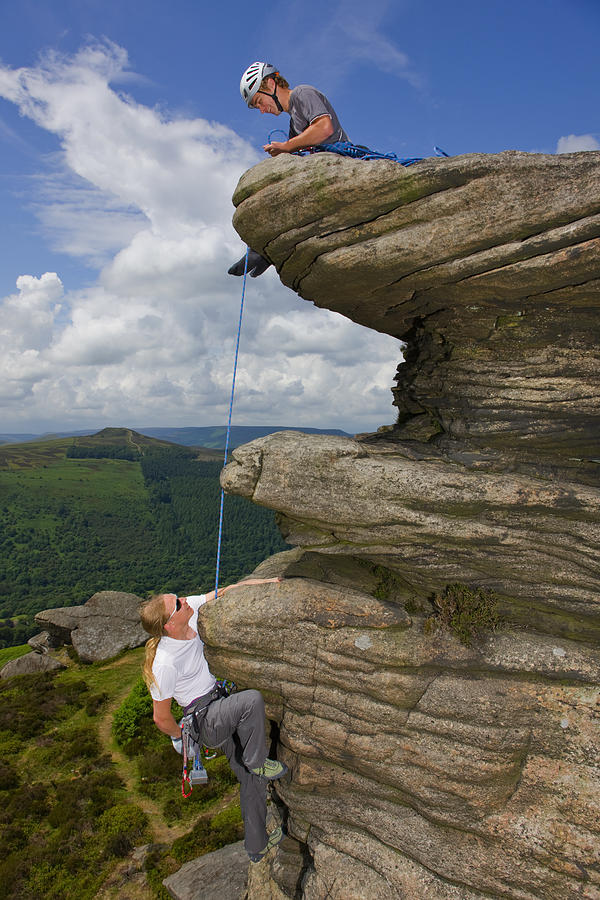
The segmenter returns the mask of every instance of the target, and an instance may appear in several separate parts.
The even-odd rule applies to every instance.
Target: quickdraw
[[[187,799],[191,796],[193,789],[189,776],[188,763],[187,749],[183,726],[182,724],[183,763],[182,781],[181,786],[182,796]]]

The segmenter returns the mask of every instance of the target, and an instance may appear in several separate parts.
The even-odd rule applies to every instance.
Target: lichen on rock
[[[212,668],[264,693],[278,753],[289,765],[291,775],[274,787],[298,852],[268,857],[269,876],[250,878],[250,900],[286,897],[308,900],[385,900],[394,898],[562,900],[567,897],[600,898],[600,787],[598,715],[600,672],[599,459],[600,153],[542,156],[514,153],[426,160],[406,169],[388,161],[362,162],[321,154],[304,159],[279,156],[245,172],[236,191],[234,224],[245,242],[274,262],[282,281],[305,299],[408,342],[393,391],[397,423],[354,439],[283,432],[238,448],[222,476],[224,488],[275,510],[283,533],[294,548],[260,564],[260,574],[285,576],[281,584],[239,589],[202,608],[199,618]],[[426,627],[437,619],[448,627]]]

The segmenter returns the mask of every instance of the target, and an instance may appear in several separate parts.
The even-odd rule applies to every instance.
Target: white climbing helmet
[[[258,91],[263,80],[273,74],[277,74],[277,70],[272,64],[259,61],[255,61],[246,70],[241,78],[240,87],[240,91],[242,98],[250,108],[253,98]]]

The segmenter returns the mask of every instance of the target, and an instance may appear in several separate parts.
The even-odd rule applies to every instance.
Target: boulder
[[[248,895],[246,891],[248,876],[249,858],[241,841],[202,856],[186,864],[175,873],[163,881],[163,885],[174,900],[243,900]]]
[[[52,646],[49,632],[45,631],[31,637],[27,642],[36,653],[47,653]]]
[[[93,662],[108,659],[126,649],[130,649],[144,644],[148,637],[140,624],[138,608],[143,599],[133,594],[114,591],[102,591],[96,593],[82,606],[51,609],[36,614],[35,619],[37,623],[47,629],[55,646],[66,643],[72,644],[80,659],[85,662]]]
[[[225,489],[274,510],[291,549],[262,563],[257,573],[285,578],[278,584],[238,588],[199,610],[199,623],[213,671],[264,693],[277,753],[289,765],[289,775],[274,785],[296,853],[280,848],[250,873],[249,900],[388,900],[482,900],[491,896],[527,900],[599,899],[600,791],[597,720],[600,691],[600,457],[600,353],[600,153],[543,156],[514,152],[424,160],[408,169],[387,161],[355,161],[327,154],[269,159],[243,175],[236,191],[234,224],[245,242],[276,264],[281,280],[305,299],[407,342],[395,379],[396,423],[355,439],[293,433],[271,435],[236,449],[221,478]]]
[[[5,679],[17,676],[37,673],[54,671],[65,667],[60,661],[46,653],[31,652],[10,661],[3,666],[0,670],[0,678]]]

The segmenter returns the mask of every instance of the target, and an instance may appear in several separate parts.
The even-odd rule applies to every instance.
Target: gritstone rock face
[[[250,873],[249,896],[349,900],[517,898],[531,900],[599,899],[600,800],[598,714],[600,667],[599,515],[600,153],[547,156],[513,153],[426,160],[406,170],[392,162],[361,162],[323,154],[303,159],[282,157],[262,163],[242,176],[235,195],[235,226],[246,243],[275,263],[282,281],[309,301],[407,341],[406,362],[399,366],[394,391],[398,423],[355,440],[281,432],[237,449],[223,475],[224,488],[276,510],[284,534],[295,549],[264,562],[256,574],[287,576],[283,584],[243,588],[202,609],[200,619],[214,670],[264,692],[279,751],[291,774],[274,788],[290,833],[287,846],[265,862],[269,876]]]

